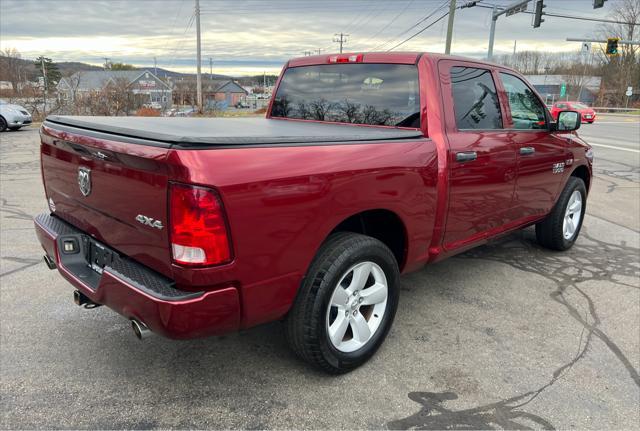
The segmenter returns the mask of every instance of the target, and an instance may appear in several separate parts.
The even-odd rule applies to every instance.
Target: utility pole
[[[319,48],[316,50],[318,56],[319,55],[320,55],[322,50],[323,49]]]
[[[104,66],[104,70],[107,70],[109,67],[109,58],[105,57],[104,58],[105,61]]]
[[[201,40],[200,17],[200,9],[199,0],[195,0],[195,11],[196,23],[197,45],[197,76],[196,80],[197,90],[197,102],[198,112],[201,113],[203,112],[202,85],[201,72]]]
[[[515,56],[516,52],[517,44],[517,40],[514,40],[513,52],[513,56]]]
[[[157,78],[157,59],[154,55],[154,74]]]
[[[490,30],[488,52],[487,58],[491,61],[493,57],[493,49],[495,37],[495,29],[497,20],[500,15],[506,14],[506,16],[510,16],[520,12],[526,11],[527,6],[530,0],[522,0],[514,3],[499,11],[497,5],[493,5],[491,26]]]
[[[339,43],[339,52],[343,54],[343,44],[347,44],[347,37],[350,35],[341,33],[337,33],[333,35],[335,36],[333,42]]]
[[[41,56],[41,65],[43,76],[43,102],[44,104],[43,109],[43,113],[46,117],[47,97],[47,78],[46,69],[44,65],[44,58],[45,57]]]
[[[214,79],[212,77],[212,70],[213,58],[210,57],[209,59],[210,67],[210,80]]]
[[[456,6],[456,0],[450,0],[450,7],[448,17],[448,22],[446,40],[445,50],[445,54],[450,54],[452,41],[454,21]]]
[[[266,71],[263,71],[263,89],[265,92],[266,94]]]

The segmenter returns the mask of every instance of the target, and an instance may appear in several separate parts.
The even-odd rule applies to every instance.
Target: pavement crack
[[[557,288],[549,295],[554,301],[564,306],[570,316],[588,331],[588,344],[593,336],[599,338],[626,369],[634,383],[640,387],[640,374],[616,343],[599,327],[600,323],[594,300],[577,284],[587,281],[605,281],[616,284],[620,284],[613,276],[624,276],[636,279],[640,277],[640,269],[638,265],[638,249],[624,244],[614,244],[599,240],[589,235],[583,226],[582,236],[586,241],[576,244],[572,249],[562,253],[552,252],[544,250],[530,237],[531,231],[520,231],[509,237],[492,242],[463,254],[460,258],[480,258],[505,264],[519,270],[539,275],[554,283]],[[571,287],[586,301],[590,319],[583,318],[577,305],[571,303],[564,294]],[[514,236],[520,240],[514,242]],[[584,268],[587,263],[589,268]]]

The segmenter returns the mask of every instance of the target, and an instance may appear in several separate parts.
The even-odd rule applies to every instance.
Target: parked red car
[[[596,113],[593,109],[586,105],[580,102],[558,102],[554,103],[551,109],[551,115],[557,121],[558,113],[562,111],[576,111],[580,113],[582,122],[593,123],[596,118]]]
[[[482,244],[499,235],[534,224],[540,245],[562,251],[572,247],[580,232],[592,173],[592,149],[573,132],[581,125],[577,112],[560,112],[556,123],[533,88],[517,71],[475,60],[423,53],[362,53],[304,57],[289,60],[278,81],[266,118],[174,118],[49,116],[41,127],[41,175],[50,211],[35,218],[36,233],[45,251],[45,262],[75,286],[75,302],[88,308],[104,304],[129,319],[138,338],[152,332],[173,338],[192,338],[220,334],[282,319],[291,348],[303,359],[331,373],[347,372],[365,362],[379,347],[391,327],[398,303],[400,275]]]

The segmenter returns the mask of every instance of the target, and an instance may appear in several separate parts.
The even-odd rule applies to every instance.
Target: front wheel
[[[336,374],[347,372],[363,364],[375,353],[386,337],[394,318],[398,301],[399,270],[395,257],[388,247],[377,239],[354,233],[338,233],[331,236],[320,249],[310,267],[286,321],[286,334],[290,345],[296,354],[308,362],[328,372]]]
[[[539,243],[543,246],[550,249],[562,251],[566,250],[572,247],[578,237],[584,217],[586,206],[586,199],[587,195],[585,185],[582,179],[571,176],[567,183],[551,213],[542,221],[536,224],[536,236]]]
[[[0,117],[0,132],[1,132],[5,131],[7,127],[7,123],[5,119],[1,116]]]

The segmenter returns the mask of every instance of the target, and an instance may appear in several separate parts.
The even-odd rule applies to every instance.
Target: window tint
[[[503,128],[500,106],[495,85],[489,70],[456,66],[451,68],[452,89],[456,122],[458,129],[499,129]]]
[[[412,127],[420,127],[420,109],[418,75],[417,67],[413,65],[373,64],[333,64],[288,68],[284,74],[273,103],[271,116],[332,122]]]
[[[530,88],[520,79],[512,75],[504,73],[500,73],[503,84],[508,97],[514,129],[542,129],[546,128],[546,123],[545,110],[542,104]]]

